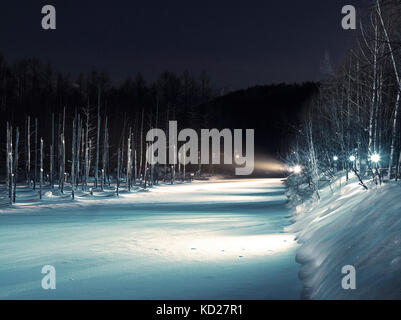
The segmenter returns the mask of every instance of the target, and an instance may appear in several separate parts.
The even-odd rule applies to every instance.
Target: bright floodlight
[[[335,161],[339,160],[338,159],[338,156],[334,156],[333,159]]]
[[[371,157],[371,160],[376,163],[377,163],[379,162],[381,158],[380,159],[380,155],[379,155],[375,153],[375,155],[374,153]]]
[[[353,155],[349,157],[349,160],[353,162],[354,161],[356,160],[355,155],[354,157]]]
[[[293,171],[296,175],[297,174],[301,173],[302,170],[301,166],[297,165],[295,167],[294,165]]]

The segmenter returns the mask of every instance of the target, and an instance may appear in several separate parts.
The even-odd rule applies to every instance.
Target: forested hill
[[[205,71],[198,75],[193,75],[186,71],[181,74],[163,72],[157,80],[149,82],[139,73],[120,84],[115,84],[107,74],[94,68],[86,74],[82,74],[76,78],[52,69],[51,65],[42,63],[36,59],[26,59],[9,64],[0,53],[0,129],[0,159],[5,159],[6,149],[6,129],[8,124],[15,145],[18,136],[19,158],[18,169],[22,172],[25,168],[24,164],[30,152],[39,150],[39,141],[43,139],[45,171],[49,169],[51,144],[56,150],[65,143],[67,161],[72,158],[73,124],[76,119],[80,118],[84,125],[86,141],[92,152],[89,158],[94,162],[95,150],[106,149],[111,168],[116,167],[118,148],[124,151],[130,137],[134,143],[133,148],[138,149],[138,162],[145,162],[144,144],[147,130],[156,127],[167,130],[169,120],[178,120],[178,129],[189,128],[197,130],[204,128],[255,129],[255,161],[268,157],[278,159],[288,151],[288,146],[300,125],[300,116],[303,106],[317,89],[317,83],[264,85],[236,91],[219,97],[213,83]],[[65,142],[61,141],[61,133],[65,138]],[[4,170],[0,167],[0,174],[4,175]],[[103,145],[95,146],[95,142]]]
[[[208,103],[201,106],[201,114],[208,114],[208,123],[210,127],[229,128],[255,129],[255,149],[256,155],[261,154],[268,154],[275,157],[286,152],[288,143],[292,138],[298,125],[301,120],[301,115],[303,107],[317,90],[319,84],[309,82],[301,84],[284,84],[257,86],[242,90],[235,91],[223,96],[218,97]]]

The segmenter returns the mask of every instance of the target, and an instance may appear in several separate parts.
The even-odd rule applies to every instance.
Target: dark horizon
[[[320,80],[320,65],[327,50],[334,65],[338,64],[346,54],[354,35],[354,31],[346,31],[341,28],[341,9],[345,2],[336,0],[329,3],[313,0],[303,3],[288,1],[267,3],[255,2],[254,6],[230,2],[192,4],[177,2],[167,4],[157,1],[143,3],[115,1],[112,6],[106,1],[87,2],[80,4],[55,0],[50,3],[42,1],[34,2],[18,1],[1,5],[0,34],[2,41],[0,50],[8,61],[13,62],[18,59],[34,57],[45,63],[50,63],[56,70],[76,76],[80,73],[87,73],[93,66],[109,74],[114,83],[118,84],[128,77],[141,73],[147,81],[155,81],[160,73],[167,70],[178,74],[186,70],[195,75],[206,69],[216,88],[237,89],[275,83],[298,83]],[[41,30],[41,7],[46,4],[55,5],[57,13],[57,30]],[[353,1],[356,6],[364,1]]]

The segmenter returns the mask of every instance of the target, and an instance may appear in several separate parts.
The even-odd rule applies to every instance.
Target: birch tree
[[[399,72],[394,53],[395,51],[392,44],[389,34],[388,28],[385,23],[383,17],[380,1],[377,0],[377,11],[381,24],[389,52],[397,85],[397,91],[394,108],[392,119],[392,131],[391,136],[390,151],[388,167],[388,180],[392,179],[391,178],[391,173],[395,151],[396,145],[397,134],[398,122],[398,118],[400,101],[401,87],[401,81]]]
[[[101,91],[99,85],[98,88],[98,101],[97,120],[97,133],[96,140],[97,138],[96,149],[96,154],[95,173],[95,186],[97,189],[98,185],[98,178],[99,162],[100,142],[100,130],[101,122],[100,109],[100,105]]]
[[[44,170],[43,165],[43,140],[41,137],[40,142],[40,180],[39,195],[41,200],[42,198],[42,194],[43,178],[43,174]]]
[[[18,175],[18,168],[19,150],[18,151],[19,143],[19,129],[17,126],[16,130],[15,147],[14,155],[13,172],[13,201],[15,204],[16,200],[16,194]]]

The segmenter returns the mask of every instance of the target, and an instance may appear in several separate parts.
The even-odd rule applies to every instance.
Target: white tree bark
[[[393,160],[395,152],[395,148],[397,137],[397,130],[400,99],[401,85],[401,81],[394,54],[393,48],[390,39],[387,28],[384,22],[380,2],[381,1],[377,0],[377,10],[381,23],[390,54],[391,60],[393,67],[398,87],[396,99],[394,109],[392,124],[392,133],[391,138],[390,153],[388,167],[388,179],[391,180],[391,171],[393,164]]]

